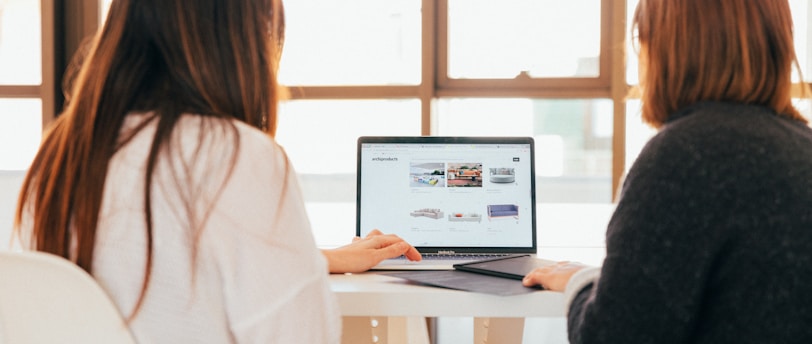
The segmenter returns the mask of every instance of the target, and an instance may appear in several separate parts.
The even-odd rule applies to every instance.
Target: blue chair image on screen
[[[7,252],[0,252],[0,343],[23,343],[27,344],[52,343],[93,343],[134,344],[135,342],[123,318],[107,294],[90,275],[73,263],[55,255],[38,252]]]

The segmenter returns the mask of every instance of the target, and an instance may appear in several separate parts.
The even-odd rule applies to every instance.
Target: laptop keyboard
[[[423,259],[436,260],[481,260],[508,256],[511,255],[506,253],[494,254],[479,254],[475,253],[467,254],[463,253],[450,255],[450,254],[425,253],[421,254]],[[405,255],[398,258],[401,259],[406,259]]]

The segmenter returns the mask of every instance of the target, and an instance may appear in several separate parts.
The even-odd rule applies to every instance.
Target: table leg
[[[350,317],[343,317],[342,343],[347,344],[373,343],[378,344],[429,344],[428,330],[425,318],[421,317],[370,317],[360,316]]]
[[[522,344],[524,328],[524,318],[474,318],[474,344],[498,343],[503,344]]]

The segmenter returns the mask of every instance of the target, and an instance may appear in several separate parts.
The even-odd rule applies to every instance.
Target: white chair
[[[77,343],[136,343],[121,315],[108,296],[89,274],[71,262],[55,255],[37,252],[0,252],[0,344]]]

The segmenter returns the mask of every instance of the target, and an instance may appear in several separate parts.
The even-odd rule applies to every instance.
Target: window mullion
[[[422,0],[422,21],[421,77],[421,82],[419,88],[419,95],[421,103],[421,135],[430,135],[432,132],[432,104],[437,92],[436,83],[436,79],[438,68],[441,65],[438,46],[439,42],[444,40],[443,36],[438,34],[438,29],[443,26],[439,24],[440,18],[438,14],[442,12],[439,8],[443,3],[447,6],[447,1]]]
[[[54,0],[41,0],[40,4],[41,16],[41,24],[42,78],[39,95],[42,101],[42,120],[43,128],[47,128],[53,120],[57,111],[56,98],[57,91],[56,70],[56,53],[55,48],[57,43],[55,38],[56,32],[56,9]]]

